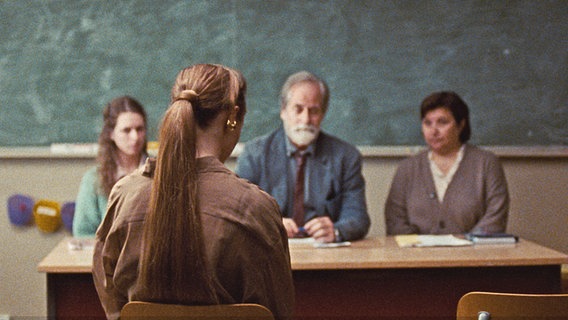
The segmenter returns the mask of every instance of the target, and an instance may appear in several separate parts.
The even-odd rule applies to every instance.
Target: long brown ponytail
[[[197,193],[196,144],[196,127],[208,127],[214,118],[223,110],[228,110],[242,100],[241,106],[243,117],[245,108],[244,102],[245,82],[240,73],[226,67],[215,65],[196,65],[182,70],[178,75],[171,94],[172,102],[163,118],[160,130],[158,155],[152,188],[149,210],[145,221],[142,252],[139,270],[138,286],[145,286],[144,292],[150,292],[151,297],[143,297],[148,300],[175,303],[212,304],[218,302],[212,281],[207,268]]]

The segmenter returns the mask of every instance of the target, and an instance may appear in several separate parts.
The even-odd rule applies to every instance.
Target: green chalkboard
[[[147,109],[150,122],[150,139],[155,139],[160,118],[168,103],[170,89],[177,71],[189,64],[206,62],[224,64],[241,70],[249,82],[248,111],[242,142],[280,126],[278,99],[279,88],[290,73],[305,69],[318,74],[327,81],[331,90],[330,108],[323,125],[325,130],[357,145],[422,145],[418,109],[421,99],[432,91],[455,90],[470,104],[474,143],[485,145],[568,145],[568,1],[474,1],[290,0],[178,0],[0,0],[0,146],[43,146],[53,143],[96,142],[102,121],[101,111],[106,102],[119,95],[129,94],[139,99]]]

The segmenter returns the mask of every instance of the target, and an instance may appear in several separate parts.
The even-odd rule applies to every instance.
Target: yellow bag
[[[33,209],[35,222],[40,230],[44,232],[49,233],[54,232],[58,230],[61,224],[60,204],[54,201],[42,199],[37,201]]]

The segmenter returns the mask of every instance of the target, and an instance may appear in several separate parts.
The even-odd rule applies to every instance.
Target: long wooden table
[[[515,245],[482,245],[458,247],[399,248],[392,237],[367,239],[355,242],[350,247],[330,248],[314,248],[311,244],[291,242],[290,246],[292,266],[296,290],[296,319],[454,319],[458,300],[464,294],[471,291],[492,291],[526,293],[561,293],[561,265],[568,263],[567,255],[522,239]],[[47,274],[48,302],[48,317],[60,319],[87,317],[94,319],[104,317],[93,283],[91,274],[92,250],[69,250],[68,245],[70,238],[66,238],[48,255],[39,263],[38,270]]]

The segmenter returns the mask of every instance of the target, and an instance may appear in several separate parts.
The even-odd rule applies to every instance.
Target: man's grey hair
[[[289,76],[285,82],[282,88],[280,96],[281,109],[285,108],[288,102],[289,96],[289,92],[292,86],[301,82],[311,82],[315,83],[319,85],[322,96],[322,110],[324,114],[327,110],[329,101],[329,90],[327,85],[324,81],[313,74],[307,71],[300,71]]]

